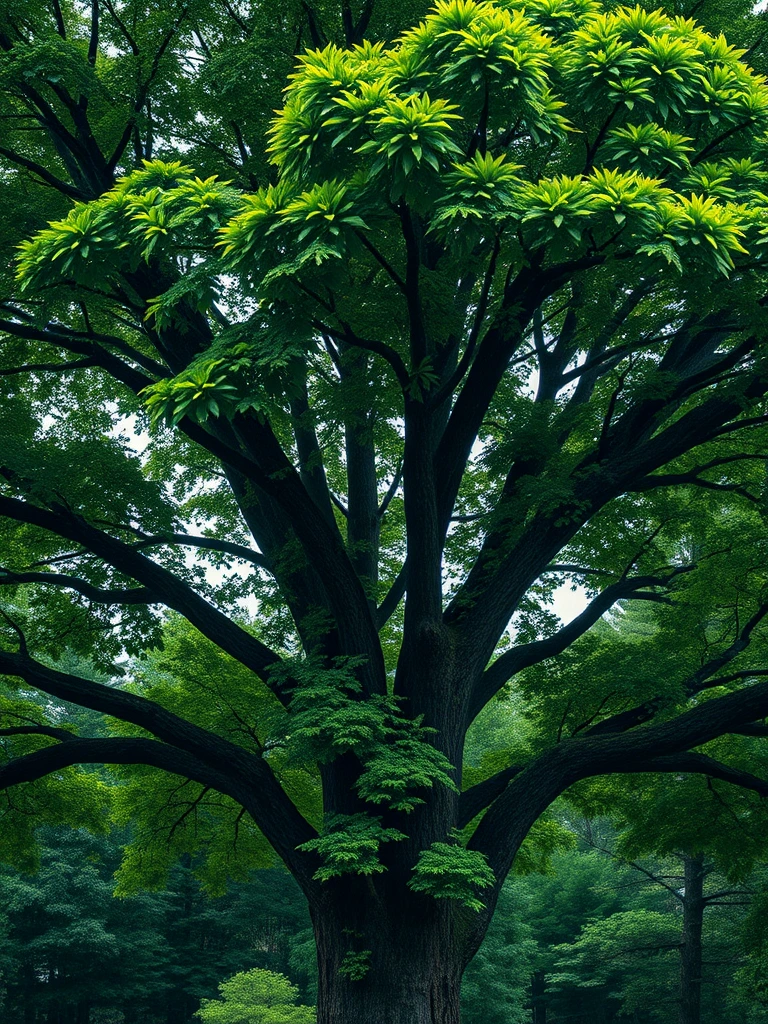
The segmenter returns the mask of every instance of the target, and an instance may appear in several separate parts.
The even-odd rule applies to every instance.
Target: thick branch
[[[523,766],[517,765],[503,769],[487,779],[462,792],[459,803],[459,814],[457,825],[459,829],[463,828],[471,822],[474,817],[487,807],[504,792],[509,782],[523,770]]]
[[[742,774],[701,755],[691,755],[692,749],[768,714],[768,681],[705,702],[663,723],[643,726],[621,735],[593,735],[568,739],[536,758],[510,782],[486,813],[471,841],[472,847],[485,852],[498,877],[503,879],[508,872],[515,854],[532,824],[559,794],[579,780],[598,775],[656,770],[648,765],[658,765],[660,771],[687,764],[690,770],[700,771],[741,784],[749,781],[749,789],[758,785]]]
[[[0,767],[0,791],[19,784],[37,780],[66,768],[84,764],[148,765],[194,781],[230,797],[243,806],[261,828],[263,819],[262,806],[263,797],[244,782],[218,770],[184,751],[152,739],[119,737],[115,738],[70,738],[69,742],[57,744],[12,760]],[[295,876],[311,901],[317,900],[317,886],[311,878],[312,865],[309,858],[284,842],[274,847]],[[301,818],[302,826],[299,832],[294,831],[290,842],[302,836],[301,842],[313,836],[313,831]]]
[[[550,561],[578,531],[584,522],[619,494],[631,491],[636,481],[712,439],[724,423],[743,414],[745,404],[762,399],[768,390],[768,381],[756,375],[746,380],[739,396],[714,394],[661,429],[662,421],[672,418],[676,408],[663,398],[643,400],[632,407],[610,431],[602,459],[596,449],[571,473],[572,496],[553,512],[544,512],[534,515],[514,545],[508,544],[508,535],[516,526],[515,522],[486,539],[482,553],[446,613],[446,620],[453,623],[461,616],[461,633],[472,641],[470,652],[489,660],[500,635],[506,627],[521,597]],[[506,544],[508,553],[501,559],[497,552]]]
[[[0,515],[35,526],[82,545],[127,576],[134,578],[150,591],[154,600],[176,610],[223,650],[264,678],[268,677],[270,668],[280,660],[277,654],[203,599],[187,584],[171,572],[152,561],[129,545],[97,529],[61,506],[52,511],[14,498],[0,496]]]
[[[145,738],[78,738],[70,734],[67,741],[11,760],[0,767],[0,791],[16,785],[37,780],[67,767],[83,764],[145,764],[171,772],[212,787],[227,795],[233,796],[238,787],[231,778],[212,769],[190,755],[167,744]]]
[[[96,587],[77,577],[63,574],[42,572],[29,572],[17,573],[0,567],[0,585],[14,585],[39,583],[74,590],[94,602],[108,604],[145,604],[152,603],[152,592],[147,588],[119,589],[119,588],[108,590]]]
[[[514,647],[498,657],[482,676],[472,703],[471,712],[473,718],[509,679],[524,669],[563,652],[577,639],[589,630],[611,606],[621,599],[632,598],[636,599],[651,598],[658,595],[641,593],[643,588],[664,586],[670,582],[670,577],[643,576],[619,581],[607,587],[590,602],[586,609],[565,626],[548,638]]]
[[[144,697],[62,672],[44,665],[25,655],[0,650],[0,673],[21,678],[30,685],[52,696],[137,725],[164,742],[156,745],[173,754],[191,758],[220,777],[220,781],[207,783],[220,788],[224,780],[241,794],[235,798],[242,802],[249,793],[247,808],[269,841],[287,864],[304,875],[305,883],[309,886],[309,877],[301,866],[302,858],[294,851],[297,845],[311,837],[313,831],[282,789],[266,761],[231,742],[183,719]],[[76,740],[50,750],[69,749],[84,740]],[[100,762],[111,761],[102,751],[96,759]],[[157,765],[173,772],[179,769]]]
[[[377,611],[377,625],[380,630],[396,610],[406,591],[407,577],[407,566],[404,564],[389,589]]]
[[[653,758],[644,763],[640,762],[629,767],[625,770],[632,773],[645,772],[654,772],[681,774],[703,774],[758,793],[762,797],[768,796],[768,780],[762,779],[746,771],[733,767],[701,753],[691,752]]]
[[[0,728],[0,737],[8,737],[22,735],[36,735],[43,736],[63,742],[68,742],[78,739],[74,734],[64,729],[38,724],[33,725]]]

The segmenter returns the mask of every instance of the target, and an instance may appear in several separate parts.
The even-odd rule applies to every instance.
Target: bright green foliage
[[[125,896],[145,887],[156,889],[164,885],[169,870],[182,856],[200,854],[194,872],[208,894],[222,895],[230,880],[246,881],[253,869],[274,865],[274,853],[256,825],[234,800],[201,785],[146,766],[113,769],[120,781],[113,794],[113,815],[118,824],[135,826],[118,873],[118,893]],[[272,694],[243,667],[199,636],[182,618],[174,617],[166,626],[162,651],[154,652],[133,666],[133,690],[174,710],[181,710],[198,725],[212,729],[251,750],[261,750],[271,735],[281,736],[285,729],[285,713]],[[291,765],[279,749],[273,756],[284,785],[307,815],[320,817],[315,779],[304,768]],[[112,719],[110,732],[122,735],[141,735],[143,731]]]
[[[158,249],[196,251],[207,260],[150,306],[150,314],[165,319],[184,297],[200,310],[210,309],[223,268],[208,257],[219,227],[226,264],[257,275],[268,293],[283,287],[286,276],[309,285],[340,273],[339,259],[360,256],[359,231],[382,231],[394,216],[386,203],[401,198],[433,207],[432,227],[448,244],[464,245],[463,230],[468,218],[521,234],[526,249],[548,242],[571,254],[609,247],[617,256],[638,252],[676,264],[707,264],[728,273],[734,255],[761,241],[764,226],[759,178],[734,180],[729,194],[713,196],[690,161],[690,137],[673,130],[684,110],[696,139],[713,135],[711,168],[725,174],[734,153],[719,155],[713,132],[744,122],[758,138],[768,119],[768,92],[738,59],[741,53],[687,21],[627,8],[600,14],[593,4],[568,6],[567,14],[548,4],[516,8],[468,1],[439,4],[421,26],[405,34],[394,49],[365,45],[344,51],[333,45],[303,56],[273,130],[273,158],[283,172],[280,182],[248,197],[213,178],[199,179],[182,163],[148,162],[95,203],[80,206],[25,245],[19,272],[27,287],[71,277],[106,284],[118,270],[133,269]],[[157,415],[171,403],[172,420],[188,410],[201,419],[238,407],[226,367],[209,358],[199,369],[152,391],[151,407]],[[457,162],[468,126],[474,123],[487,93],[489,141],[503,138],[505,122],[531,134],[531,143],[512,147],[515,159],[481,150]],[[612,109],[609,126],[585,170],[574,166],[581,143],[574,124]],[[552,138],[560,142],[559,173],[540,174],[539,159]],[[553,31],[552,12],[559,28],[554,37],[541,33],[540,23]],[[568,120],[569,103],[580,117]]]
[[[205,247],[211,234],[237,207],[238,193],[225,182],[194,177],[192,169],[178,161],[167,162],[144,160],[144,169],[119,180],[115,188],[94,203],[76,204],[66,220],[53,223],[29,242],[23,243],[19,267],[20,280],[28,286],[55,281],[63,274],[85,282],[93,282],[93,263],[100,265],[101,283],[108,284],[120,270],[134,270],[161,247]]]
[[[113,815],[116,824],[126,827],[134,824],[131,840],[125,847],[121,864],[116,873],[118,896],[132,895],[144,889],[158,890],[166,884],[169,872],[182,856],[201,855],[194,873],[208,896],[223,896],[231,880],[245,882],[253,869],[272,867],[275,863],[274,853],[257,827],[234,801],[193,782],[145,767],[139,767],[130,772],[122,771],[116,774],[123,784],[116,787]]]
[[[347,977],[352,981],[361,981],[367,974],[370,969],[371,950],[362,950],[360,951],[348,951],[343,958],[339,970],[341,974]]]
[[[611,915],[606,920],[587,923],[577,939],[572,945],[555,947],[556,972],[550,979],[553,985],[593,987],[603,985],[616,986],[622,979],[622,1011],[628,1014],[642,1012],[674,1000],[680,926],[674,915],[645,910],[630,910]],[[630,984],[625,983],[630,972]]]
[[[311,1024],[316,1019],[313,1007],[297,1005],[298,989],[283,975],[259,968],[237,974],[219,985],[221,1000],[204,1000],[195,1015],[206,1024]]]
[[[53,775],[34,781],[12,795],[7,792],[0,793],[0,861],[31,872],[39,866],[39,848],[36,831],[42,826],[66,823],[75,828],[84,828],[95,834],[104,833],[108,826],[108,812],[113,790],[99,774],[84,768],[67,768]],[[44,704],[27,694],[8,694],[0,690],[0,729],[42,726],[61,731],[65,736],[70,734],[73,726],[67,722],[62,708]],[[0,732],[0,767],[13,759],[48,747],[57,742],[55,738],[32,734],[5,736]]]
[[[382,843],[402,841],[408,837],[396,829],[382,827],[380,818],[364,814],[347,815],[335,814],[328,817],[319,836],[303,844],[300,849],[317,853],[322,862],[314,876],[321,881],[345,874],[369,875],[382,872],[386,869],[379,859],[379,849]]]
[[[408,885],[414,891],[428,894],[437,899],[452,899],[473,910],[480,911],[484,905],[477,892],[489,888],[494,884],[495,876],[482,853],[468,849],[456,843],[435,842],[427,849],[422,851]]]
[[[425,800],[413,790],[426,790],[438,783],[456,791],[448,759],[427,740],[434,731],[422,725],[422,719],[409,719],[402,713],[402,704],[392,697],[372,697],[367,700],[355,699],[361,688],[353,673],[354,663],[347,661],[331,669],[315,668],[311,665],[290,667],[289,674],[297,684],[290,701],[289,735],[286,741],[288,753],[301,760],[305,758],[324,763],[348,752],[356,754],[364,765],[355,787],[365,801],[376,804],[385,804],[395,810],[410,812]]]

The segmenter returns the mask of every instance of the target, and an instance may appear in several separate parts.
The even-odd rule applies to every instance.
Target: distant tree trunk
[[[532,1024],[546,1024],[547,1015],[546,996],[546,976],[544,971],[535,971],[531,978],[531,992]]]
[[[139,1008],[133,1003],[123,1004],[124,1024],[140,1024],[139,1013]]]
[[[459,1024],[460,983],[464,965],[458,952],[451,911],[444,901],[433,901],[431,907],[425,898],[392,912],[391,906],[386,914],[374,907],[366,907],[362,914],[354,914],[351,922],[326,913],[316,915],[314,923],[318,949],[319,982],[318,987],[318,1024],[430,1024]],[[366,972],[357,980],[345,973],[356,961]]]
[[[34,969],[31,964],[24,964],[22,975],[23,983],[22,994],[24,1010],[24,1024],[36,1024],[38,1013],[35,998],[36,979]]]
[[[681,955],[679,1024],[700,1024],[701,1014],[702,951],[702,935],[705,904],[703,893],[703,886],[705,875],[703,860],[701,856],[692,857],[686,856],[684,860],[684,878],[683,923]]]

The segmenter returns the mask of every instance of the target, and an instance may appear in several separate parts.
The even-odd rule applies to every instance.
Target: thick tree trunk
[[[396,912],[396,919],[372,908],[349,927],[337,915],[315,914],[315,930],[318,952],[319,979],[318,996],[318,1024],[427,1024],[459,1024],[460,985],[463,968],[453,933],[451,908],[435,901],[430,908],[425,900],[414,900],[412,905]],[[365,972],[363,977],[351,978],[345,968],[361,963]]]
[[[701,1014],[702,951],[702,935],[705,904],[703,896],[704,870],[703,857],[684,857],[684,876],[683,925],[681,955],[679,1024],[700,1024]]]

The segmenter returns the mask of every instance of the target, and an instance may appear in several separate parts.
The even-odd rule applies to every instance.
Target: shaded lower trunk
[[[396,916],[368,909],[351,925],[327,914],[317,914],[315,921],[319,974],[317,1018],[319,1024],[459,1024],[460,985],[463,966],[456,945],[450,908],[437,901],[420,900],[407,910],[399,909]]]
[[[680,993],[679,1024],[700,1024],[701,1016],[702,951],[702,935],[705,904],[703,894],[703,888],[705,873],[702,857],[684,857],[684,868],[683,926],[681,952]]]

